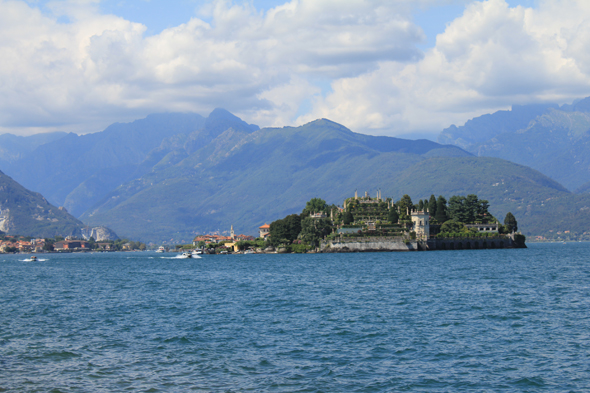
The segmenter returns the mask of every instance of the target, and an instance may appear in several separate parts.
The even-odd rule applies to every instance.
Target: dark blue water
[[[259,392],[522,391],[590,391],[590,243],[532,245],[527,250],[491,250],[323,255],[257,255],[205,256],[199,260],[165,260],[155,253],[133,253],[49,255],[46,262],[22,262],[23,255],[0,256],[0,391],[134,391]]]

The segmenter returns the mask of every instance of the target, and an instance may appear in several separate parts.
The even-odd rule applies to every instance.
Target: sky
[[[251,0],[247,1],[229,0],[0,0],[0,132],[21,135],[55,131],[83,133],[96,132],[115,122],[126,122],[160,112],[195,112],[205,116],[215,108],[225,108],[250,123],[265,127],[297,126],[319,118],[327,118],[363,134],[435,138],[446,126],[464,124],[468,119],[520,104],[553,102],[564,104],[590,95],[590,0]]]

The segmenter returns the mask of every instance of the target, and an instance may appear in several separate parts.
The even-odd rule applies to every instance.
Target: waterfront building
[[[270,225],[266,223],[265,224],[259,227],[259,230],[260,236],[258,237],[265,238],[270,235]]]
[[[415,211],[415,210],[411,212],[412,229],[416,234],[416,238],[420,240],[427,240],[430,238],[430,234],[429,213],[427,210],[421,211]]]

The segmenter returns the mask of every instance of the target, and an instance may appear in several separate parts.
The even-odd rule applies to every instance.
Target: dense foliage
[[[309,206],[309,201],[308,205],[301,215],[293,214],[288,216],[283,219],[277,220],[270,224],[270,240],[273,245],[286,244],[292,243],[296,239],[297,239],[302,230],[302,220],[301,218],[307,210]]]
[[[479,200],[477,196],[473,194],[470,194],[465,197],[461,196],[454,196],[449,199],[447,210],[448,218],[452,219],[452,220],[468,224],[475,223],[487,223],[497,221],[490,214],[488,210],[489,206],[489,202],[486,200]]]

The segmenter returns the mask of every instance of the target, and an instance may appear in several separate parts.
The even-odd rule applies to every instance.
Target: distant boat
[[[198,256],[202,254],[203,254],[202,250],[194,250],[193,249],[192,254],[193,257]]]
[[[244,254],[254,254],[256,253],[252,250],[251,249],[244,251]]]
[[[160,246],[156,252],[159,253],[164,253],[166,251],[164,247],[162,246]]]
[[[37,261],[37,257],[35,256],[31,256],[30,259],[31,262],[36,261]]]
[[[189,252],[184,252],[180,254],[176,257],[178,258],[181,259],[187,259],[192,258],[192,254]]]

